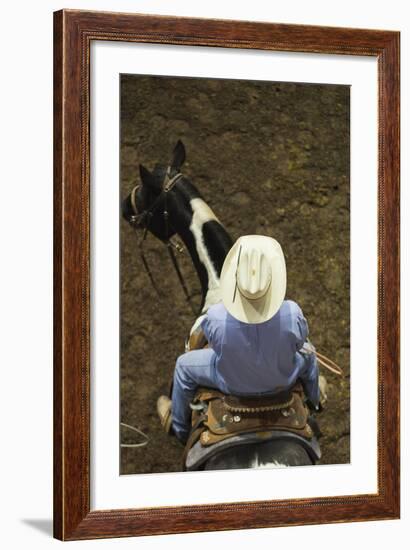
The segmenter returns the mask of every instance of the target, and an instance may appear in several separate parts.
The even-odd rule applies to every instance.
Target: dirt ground
[[[349,363],[350,353],[350,312],[349,119],[350,89],[343,86],[122,75],[121,83],[121,197],[125,197],[139,180],[139,162],[152,169],[156,163],[166,164],[178,138],[185,144],[188,157],[182,171],[196,186],[234,239],[245,234],[265,234],[273,237],[281,243],[286,258],[288,278],[287,297],[299,303],[308,321],[311,339],[319,351],[329,356],[344,368],[342,379],[328,373],[329,399],[326,410],[318,416],[321,432],[322,464],[348,463],[350,459]],[[130,227],[121,219],[121,421],[136,426],[149,436],[149,445],[135,449],[121,449],[121,474],[180,471],[182,446],[173,438],[162,432],[156,413],[156,398],[168,390],[177,356],[183,352],[184,340],[194,319],[163,245],[150,236],[146,244],[150,266],[157,283],[165,291],[165,298],[159,299],[150,283],[138,253],[136,237]],[[188,255],[180,255],[181,267],[190,290],[199,291],[199,282]],[[125,430],[121,433],[123,442],[135,441]]]

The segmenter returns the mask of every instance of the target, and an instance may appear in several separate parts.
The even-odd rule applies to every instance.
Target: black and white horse
[[[156,165],[152,172],[140,164],[140,174],[141,184],[136,186],[123,202],[122,209],[123,216],[133,227],[148,231],[166,244],[176,233],[181,238],[190,254],[201,284],[202,294],[201,313],[204,314],[210,306],[220,300],[219,280],[224,260],[233,243],[228,233],[191,181],[180,172],[185,159],[185,147],[179,140],[174,148],[172,162],[167,166]],[[254,442],[250,437],[247,442],[231,448],[225,447],[209,456],[201,465],[201,469],[261,468],[280,466],[312,465],[318,457],[318,446],[312,448],[298,440],[298,436],[282,432],[270,440]]]

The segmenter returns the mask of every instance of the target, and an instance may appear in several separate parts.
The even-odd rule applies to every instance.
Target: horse
[[[210,306],[221,299],[219,281],[224,260],[233,243],[232,238],[190,179],[180,172],[186,157],[185,145],[178,139],[173,152],[171,162],[167,165],[156,164],[152,172],[140,163],[139,170],[141,183],[135,186],[122,202],[122,216],[136,230],[143,230],[144,237],[148,231],[171,249],[171,240],[176,234],[183,241],[191,257],[201,285],[201,300],[200,313],[191,330],[191,334],[198,326],[202,317]],[[294,433],[283,431],[271,432],[271,438],[264,440],[256,434],[246,434],[232,438],[224,444],[218,444],[203,452],[198,450],[198,441],[194,459],[188,455],[186,469],[195,470],[214,470],[244,468],[260,468],[314,465],[320,457],[320,448],[315,434],[310,443]]]

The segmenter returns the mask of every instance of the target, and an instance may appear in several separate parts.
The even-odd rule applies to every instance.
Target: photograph
[[[120,74],[120,198],[118,221],[120,229],[120,475],[190,471],[350,464],[350,86],[344,85],[127,74]]]

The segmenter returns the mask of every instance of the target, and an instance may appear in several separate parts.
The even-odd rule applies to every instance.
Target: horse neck
[[[202,295],[201,311],[205,312],[210,306],[220,300],[220,276],[224,260],[232,244],[231,238],[212,210],[192,184],[184,178],[176,191],[176,212],[174,218],[174,225],[179,235],[184,242],[189,252],[201,283]]]

